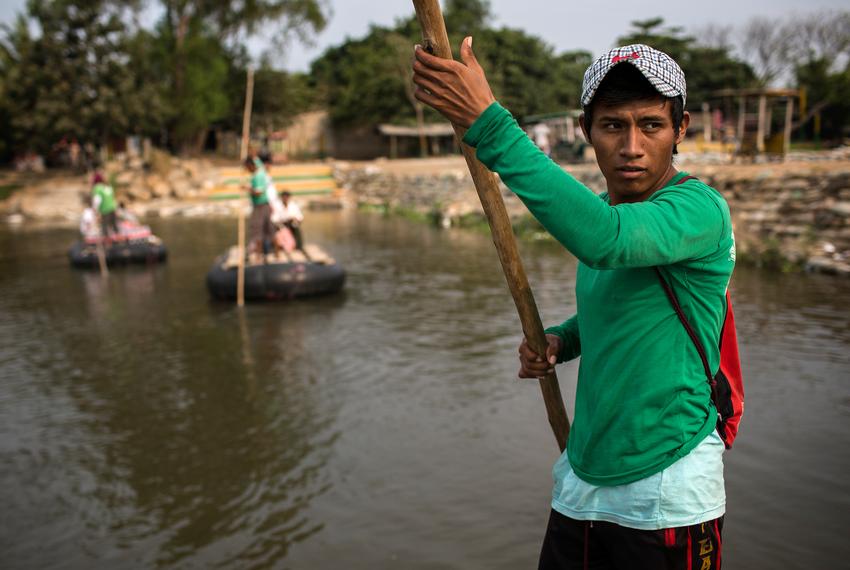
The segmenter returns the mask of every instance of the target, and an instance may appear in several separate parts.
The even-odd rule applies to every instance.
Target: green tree
[[[64,136],[100,143],[131,131],[131,119],[144,113],[141,100],[132,96],[133,76],[127,64],[125,23],[126,9],[132,3],[95,0],[85,2],[30,0],[26,14],[19,17],[14,27],[8,29],[2,42],[3,90],[2,94],[10,124],[9,143],[15,147],[47,153],[53,144]],[[31,32],[30,27],[37,28],[38,36]]]
[[[278,39],[294,35],[304,40],[309,33],[321,30],[326,24],[324,3],[320,0],[160,0],[165,12],[160,29],[160,37],[167,47],[169,70],[168,93],[174,109],[170,122],[171,144],[175,150],[186,151],[199,150],[206,127],[224,117],[228,109],[232,109],[234,100],[225,95],[234,91],[226,82],[236,76],[228,66],[238,60],[240,48],[239,41],[256,34],[263,28],[269,28]],[[244,87],[244,79],[237,82]],[[234,99],[242,102],[244,96]]]
[[[254,76],[254,88],[252,122],[261,131],[270,132],[284,127],[291,122],[292,118],[298,114],[310,110],[314,105],[314,96],[309,77],[302,73],[290,73],[272,68],[270,62],[266,60],[261,63]],[[240,106],[237,113],[241,120],[241,98],[238,102]]]
[[[577,51],[556,55],[551,47],[542,40],[523,31],[509,28],[487,29],[479,32],[474,41],[476,54],[487,74],[495,95],[519,120],[528,115],[561,111],[578,107],[581,86],[584,71],[592,60],[589,52]]]
[[[398,58],[397,41],[400,31],[381,27],[373,27],[363,39],[349,40],[338,46],[330,48],[311,65],[311,74],[317,86],[317,92],[327,106],[333,123],[344,125],[358,125],[381,122],[414,123],[415,113],[405,94],[405,76],[399,73],[397,63]],[[414,41],[410,39],[408,45],[411,51],[408,60],[412,57],[412,48]]]
[[[478,0],[454,0],[447,3],[445,13],[450,40],[456,52],[463,37],[473,34],[475,52],[486,71],[495,95],[519,118],[531,114],[563,110],[577,106],[583,73],[592,58],[588,52],[570,52],[558,55],[543,41],[520,30],[505,28],[495,30],[487,27],[490,16],[489,2]],[[417,111],[410,98],[409,67],[412,62],[412,46],[420,41],[421,33],[414,17],[398,20],[393,28],[373,27],[364,38],[350,40],[327,50],[312,64],[311,71],[319,95],[329,109],[333,122],[342,125],[360,125],[382,122],[415,124]],[[424,117],[429,121],[441,120],[435,112],[425,108]]]
[[[447,0],[444,14],[444,18],[448,32],[452,41],[453,49],[457,50],[458,45],[463,38],[469,35],[473,35],[487,27],[492,18],[492,13],[489,0]]]
[[[795,76],[799,87],[805,87],[810,104],[806,114],[798,123],[798,127],[803,127],[806,138],[816,138],[840,144],[844,138],[850,135],[850,104],[846,95],[850,90],[850,63],[841,71],[832,71],[834,63],[831,59],[821,57],[798,65],[795,70]],[[813,119],[819,116],[817,127]]]

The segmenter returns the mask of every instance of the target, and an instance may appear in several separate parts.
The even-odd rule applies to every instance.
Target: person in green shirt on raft
[[[251,175],[248,190],[252,204],[252,210],[248,226],[249,254],[256,255],[261,253],[265,254],[273,235],[274,230],[271,220],[271,209],[267,192],[268,178],[264,168],[258,168],[253,158],[247,157],[244,162],[245,167]]]
[[[115,195],[114,191],[111,185],[107,184],[102,174],[98,172],[94,174],[92,192],[92,203],[94,208],[98,213],[100,218],[102,235],[105,238],[112,235],[116,235],[120,233],[117,222],[117,209]]]
[[[556,239],[578,258],[575,290],[577,313],[547,330],[547,354],[535,354],[523,338],[519,348],[520,378],[540,378],[558,363],[580,358],[574,418],[566,449],[553,468],[554,484],[549,521],[538,561],[540,569],[717,569],[721,560],[721,533],[726,502],[723,475],[723,443],[715,428],[717,417],[702,362],[656,276],[656,266],[671,286],[704,347],[713,372],[719,365],[719,337],[726,309],[725,294],[736,258],[729,208],[719,192],[676,168],[673,159],[689,125],[685,75],[670,56],[641,44],[616,48],[598,58],[586,71],[582,91],[580,125],[607,183],[607,192],[596,195],[541,152],[494,97],[472,50],[471,37],[461,43],[461,62],[436,58],[417,46],[413,66],[416,97],[468,131],[463,142],[475,148],[477,158],[500,177]]]

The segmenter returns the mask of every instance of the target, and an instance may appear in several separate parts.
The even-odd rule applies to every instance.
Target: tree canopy
[[[584,70],[591,61],[590,53],[579,51],[558,54],[542,40],[523,31],[504,27],[497,29],[487,27],[492,17],[488,2],[480,0],[451,0],[446,3],[445,16],[453,48],[457,51],[463,36],[474,35],[475,52],[486,71],[495,95],[518,117],[577,107]],[[421,41],[421,32],[413,16],[397,21],[394,27],[372,27],[366,37],[349,40],[327,50],[312,64],[311,73],[320,96],[329,110],[333,121],[342,125],[365,124],[379,122],[414,123],[416,111],[405,94],[406,84],[410,82],[409,69],[412,60],[411,47]],[[428,109],[429,120],[438,120],[437,115]]]
[[[134,26],[135,15],[147,3],[143,0],[30,0],[26,9],[0,40],[0,127],[0,152],[31,150],[45,154],[63,136],[102,145],[113,137],[135,134],[151,135],[161,144],[177,151],[199,149],[207,129],[215,124],[237,125],[244,99],[245,71],[249,62],[243,41],[264,28],[276,38],[304,37],[321,29],[328,21],[323,0],[160,0],[163,16],[151,31]],[[286,74],[268,69],[258,72],[257,106],[263,110],[265,124],[272,126],[304,106],[304,79],[289,81]],[[285,85],[293,93],[301,91],[299,104],[276,104],[280,93],[272,91]]]
[[[15,147],[45,150],[65,135],[92,140],[103,140],[132,131],[133,126],[145,113],[144,105],[133,88],[133,74],[128,66],[127,39],[123,33],[122,10],[108,2],[95,0],[78,4],[62,1],[52,2],[34,0],[29,3],[28,18],[21,16],[2,43],[3,99],[11,129],[9,143]],[[30,22],[41,32],[35,37],[30,30]]]

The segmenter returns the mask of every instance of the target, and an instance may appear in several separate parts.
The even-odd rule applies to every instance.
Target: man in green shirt
[[[535,354],[523,339],[520,348],[520,377],[541,377],[557,363],[581,357],[573,427],[564,453],[555,465],[552,510],[540,557],[540,568],[641,568],[650,569],[719,568],[725,499],[722,458],[723,444],[715,429],[717,418],[700,358],[658,281],[656,267],[673,289],[706,351],[711,369],[719,367],[719,337],[726,308],[725,293],[734,265],[734,240],[727,203],[717,191],[676,169],[672,160],[688,126],[685,74],[672,58],[645,45],[623,46],[600,57],[588,68],[583,83],[581,125],[607,183],[607,192],[597,196],[538,150],[505,109],[496,103],[467,38],[460,47],[463,63],[441,60],[417,48],[414,72],[418,98],[468,130],[463,141],[476,148],[476,156],[516,193],[545,228],[579,259],[575,289],[577,312],[561,324],[547,329],[548,348],[545,355]]]
[[[249,253],[255,254],[266,253],[273,235],[273,229],[271,218],[272,212],[267,193],[268,179],[264,168],[258,166],[253,158],[248,157],[243,164],[251,175],[248,190],[252,204],[252,211],[249,221],[248,234],[249,238]]]
[[[92,200],[94,208],[99,213],[101,224],[101,229],[103,237],[120,233],[117,223],[116,204],[114,191],[111,185],[107,184],[101,173],[97,172],[93,177]]]

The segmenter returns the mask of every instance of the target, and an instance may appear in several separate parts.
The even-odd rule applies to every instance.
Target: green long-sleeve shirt
[[[675,185],[685,174],[681,173],[645,201],[610,206],[607,195],[597,196],[538,150],[505,109],[495,102],[477,119],[463,140],[476,149],[477,157],[516,193],[542,225],[579,260],[576,283],[577,314],[560,325],[546,330],[564,339],[561,361],[581,356],[574,419],[567,450],[572,468],[579,477],[595,485],[621,485],[661,471],[685,455],[713,430],[717,419],[705,373],[695,348],[679,321],[652,268],[659,265],[706,349],[711,369],[716,370],[719,363],[718,340],[725,312],[725,291],[734,266],[734,241],[728,207],[720,193],[696,179]]]

